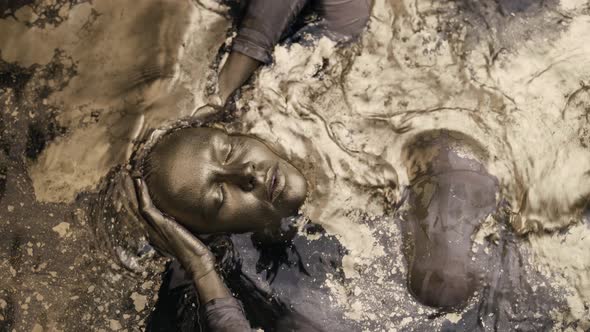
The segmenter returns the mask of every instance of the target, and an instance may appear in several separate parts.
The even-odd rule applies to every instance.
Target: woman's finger
[[[153,229],[157,235],[173,253],[176,257],[189,263],[194,264],[195,262],[190,258],[196,256],[194,255],[203,257],[197,261],[199,266],[204,262],[207,262],[206,266],[213,264],[214,260],[208,248],[200,240],[179,224],[173,220],[163,215],[154,205],[150,197],[148,189],[144,181],[137,177],[134,181],[138,198],[139,208],[141,214],[154,229]]]
[[[147,187],[141,178],[135,178],[134,181],[136,192],[138,197],[138,201],[140,205],[140,207],[147,207],[153,205],[153,204],[150,197],[149,192]]]
[[[143,216],[150,222],[162,223],[166,219],[158,209],[154,205],[149,194],[149,190],[141,178],[135,178],[134,181],[138,198],[139,209]]]

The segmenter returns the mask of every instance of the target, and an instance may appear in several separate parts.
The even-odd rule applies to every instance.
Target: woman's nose
[[[247,163],[230,167],[225,168],[222,177],[223,180],[234,184],[238,186],[245,191],[252,191],[261,181],[257,179],[256,172],[256,168],[254,163],[248,162]]]

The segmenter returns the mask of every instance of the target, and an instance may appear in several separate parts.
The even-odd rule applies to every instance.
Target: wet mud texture
[[[96,237],[86,220],[87,202],[96,198],[86,196],[74,204],[42,203],[36,199],[27,168],[51,142],[67,134],[69,130],[58,123],[59,107],[48,105],[47,98],[67,86],[71,78],[77,74],[75,62],[57,48],[48,64],[25,66],[0,60],[0,153],[0,292],[0,331],[66,331],[140,329],[148,312],[148,300],[158,289],[158,277],[155,283],[149,281],[149,277],[133,278],[113,261],[104,255],[103,249],[97,246]],[[17,3],[11,2],[10,10],[15,9]],[[70,2],[57,4],[69,8]],[[54,24],[62,20],[52,20]]]
[[[524,331],[564,330],[583,331],[590,328],[588,273],[588,211],[583,224],[579,214],[588,196],[589,101],[587,30],[590,8],[585,1],[469,1],[378,1],[362,43],[341,49],[324,40],[304,49],[296,44],[277,47],[274,65],[260,70],[243,91],[237,109],[242,116],[232,129],[252,133],[273,144],[306,171],[317,190],[310,199],[309,218],[322,225],[346,247],[341,275],[326,275],[318,285],[339,313],[361,330],[434,331],[503,331],[518,328]],[[0,1],[0,305],[0,331],[143,330],[155,304],[165,265],[159,260],[153,270],[137,273],[129,257],[116,257],[117,251],[97,230],[118,230],[113,220],[120,214],[116,202],[102,202],[109,210],[94,219],[100,191],[111,191],[108,173],[128,160],[136,137],[169,121],[188,115],[204,102],[203,91],[211,87],[212,68],[218,66],[231,23],[213,1]],[[476,259],[464,268],[481,276],[482,282],[447,303],[452,309],[437,309],[423,305],[408,279],[420,266],[404,236],[409,222],[431,224],[430,218],[415,214],[432,183],[445,192],[443,176],[427,179],[405,164],[420,134],[441,128],[484,147],[486,171],[475,181],[489,182],[488,173],[498,180],[500,194],[493,214],[476,227],[482,216],[461,211],[468,221],[460,226],[476,232],[476,246],[469,251],[464,233],[454,255]],[[488,199],[459,202],[462,208],[490,208]]]

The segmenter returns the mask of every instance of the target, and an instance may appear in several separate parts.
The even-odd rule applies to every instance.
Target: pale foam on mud
[[[416,134],[424,131],[446,129],[467,135],[482,145],[489,155],[488,170],[502,182],[502,197],[510,201],[514,213],[513,226],[520,233],[557,229],[580,221],[580,213],[590,194],[590,152],[588,148],[588,92],[587,81],[590,77],[590,15],[576,13],[584,4],[568,2],[564,7],[572,18],[563,31],[550,41],[543,33],[516,43],[515,47],[499,53],[491,66],[488,44],[462,45],[466,25],[454,33],[451,39],[442,39],[436,29],[440,24],[426,15],[417,15],[416,3],[423,13],[439,5],[414,2],[392,5],[378,0],[360,52],[352,61],[349,55],[324,38],[312,49],[297,45],[276,48],[276,65],[260,70],[252,92],[241,101],[251,107],[243,118],[250,131],[282,147],[290,158],[308,160],[327,177],[325,186],[318,180],[319,194],[313,195],[303,210],[339,237],[352,254],[344,260],[347,277],[359,277],[350,264],[369,264],[383,253],[356,219],[350,217],[350,210],[360,209],[370,214],[379,214],[385,209],[366,188],[380,188],[397,177],[390,169],[395,169],[401,186],[407,184],[407,175],[401,158],[404,147]],[[560,259],[560,255],[570,255],[567,244],[550,250],[556,255],[543,254],[550,246],[550,238],[563,239],[562,235],[532,235],[531,249],[541,263],[551,267],[552,273],[566,269],[565,277],[556,277],[556,287],[570,289],[568,299],[574,318],[588,323],[588,287],[590,252],[587,241],[576,242],[576,262]],[[368,310],[371,306],[343,298],[353,316],[359,318],[358,310]],[[583,238],[590,235],[587,227],[577,227]],[[396,134],[395,129],[412,126],[408,132]],[[465,60],[459,57],[458,51],[465,51]]]
[[[349,318],[370,323],[380,321],[391,329],[410,329],[417,320],[411,315],[430,312],[413,301],[402,282],[387,282],[391,276],[404,276],[406,267],[401,254],[401,233],[392,219],[385,216],[410,180],[402,157],[415,136],[426,131],[447,130],[460,133],[482,145],[488,154],[488,170],[501,181],[502,197],[509,201],[515,216],[512,223],[519,233],[534,233],[521,239],[532,253],[531,261],[551,279],[556,290],[566,290],[570,310],[552,313],[560,321],[579,321],[581,328],[589,328],[590,230],[578,224],[565,233],[551,232],[580,221],[581,205],[590,192],[590,138],[587,106],[590,101],[590,10],[586,1],[563,0],[557,10],[566,16],[561,31],[534,32],[493,53],[489,46],[497,42],[496,27],[467,41],[467,33],[478,35],[456,12],[453,4],[428,1],[376,1],[368,28],[359,45],[341,48],[325,37],[309,48],[297,44],[275,48],[275,63],[258,71],[251,87],[244,90],[238,106],[245,111],[238,129],[257,135],[299,165],[314,188],[302,212],[337,236],[351,253],[343,261],[348,284],[328,284]],[[80,191],[93,190],[112,166],[126,162],[134,139],[150,128],[189,114],[204,101],[203,92],[208,83],[209,68],[230,24],[216,12],[225,10],[207,2],[212,11],[186,2],[122,3],[116,0],[73,6],[65,23],[55,28],[26,28],[23,22],[0,20],[0,42],[3,60],[27,65],[49,63],[57,46],[75,60],[78,74],[67,87],[46,101],[59,107],[58,124],[68,128],[68,134],[53,141],[29,168],[37,199],[44,202],[71,202]],[[387,312],[375,310],[382,297],[390,297],[401,304]],[[528,19],[514,16],[505,29],[524,29]],[[359,276],[370,273],[376,282],[369,288]],[[385,248],[378,239],[392,238],[392,248]],[[22,11],[19,18],[32,14]]]

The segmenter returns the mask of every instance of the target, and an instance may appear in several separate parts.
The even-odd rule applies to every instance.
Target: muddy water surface
[[[590,328],[590,229],[583,219],[590,191],[590,4],[586,1],[395,1],[377,0],[363,41],[342,49],[325,37],[308,46],[288,43],[276,48],[274,65],[262,68],[241,92],[236,103],[238,118],[228,129],[258,135],[300,167],[314,188],[302,210],[304,215],[335,235],[348,252],[342,261],[344,278],[325,279],[332,305],[365,330],[557,330],[583,331]],[[188,115],[203,102],[227,42],[231,41],[231,20],[226,7],[210,1],[146,1],[140,2],[51,0],[0,3],[0,325],[0,330],[141,330],[154,303],[164,263],[147,252],[136,253],[147,262],[136,269],[127,257],[96,234],[98,192],[111,189],[104,179],[112,168],[127,163],[135,141],[153,128]],[[461,310],[441,311],[419,304],[408,289],[404,235],[414,207],[410,194],[417,166],[429,161],[433,151],[418,146],[425,135],[451,135],[465,155],[476,155],[497,184],[496,212],[483,220],[473,237],[473,258],[486,267],[486,282]]]

